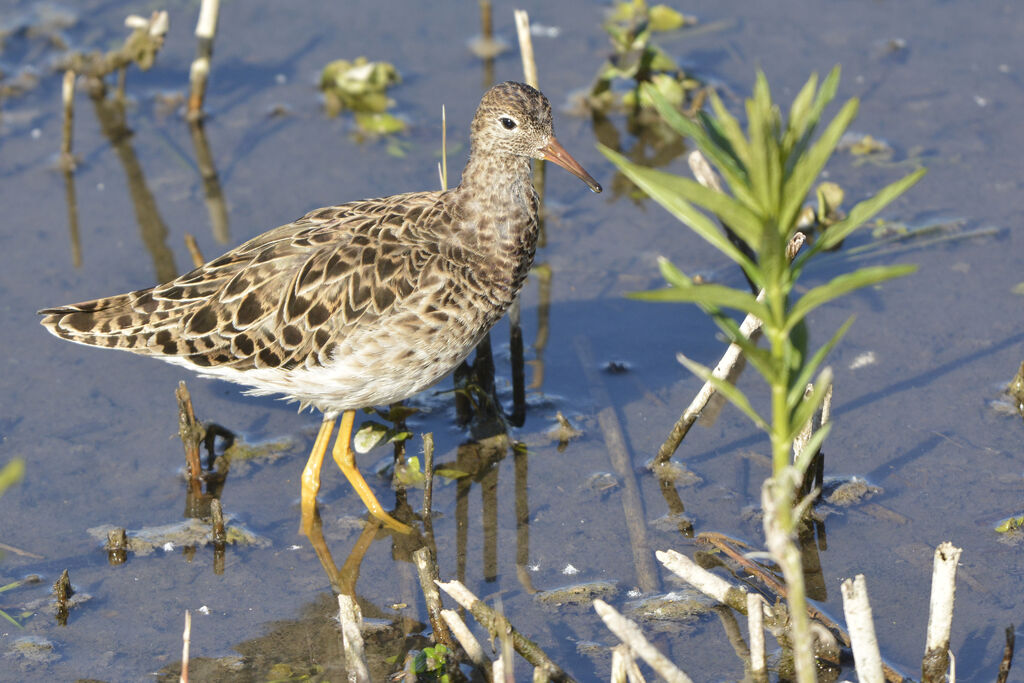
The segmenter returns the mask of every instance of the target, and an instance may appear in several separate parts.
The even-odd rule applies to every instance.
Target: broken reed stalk
[[[956,569],[962,550],[946,541],[935,549],[925,655],[922,662],[922,683],[936,683],[945,680],[946,673],[950,666],[949,645],[955,593],[955,581]]]
[[[622,643],[612,648],[611,673],[609,679],[612,682],[617,683],[628,680],[630,683],[634,683],[645,680],[628,645]]]
[[[601,599],[595,599],[593,605],[595,610],[609,629],[634,652],[640,656],[657,674],[670,683],[692,683],[692,679],[678,668],[644,637],[639,627],[636,623],[622,615]]]
[[[437,581],[437,585],[446,592],[461,606],[470,612],[482,627],[495,637],[506,631],[510,636],[515,650],[528,662],[535,667],[542,668],[553,681],[570,681],[574,680],[543,652],[540,647],[513,628],[506,618],[481,601],[458,580],[454,580],[447,582]]]
[[[514,10],[514,15],[524,74],[526,84],[534,88],[539,89],[538,71],[536,65],[530,32],[529,16],[526,10]]]
[[[434,468],[434,447],[433,434],[429,432],[422,435],[424,458],[424,473],[425,477],[424,482],[423,505],[422,517],[426,532],[432,536],[432,522],[431,518],[432,510],[432,499]]]
[[[698,565],[685,555],[673,550],[655,552],[658,560],[668,569],[698,590],[721,603],[730,607],[741,613],[746,613],[748,600],[747,592],[732,585],[724,579]]]
[[[368,671],[360,628],[362,619],[360,610],[354,599],[350,596],[343,593],[338,595],[339,615],[339,620],[341,624],[343,647],[348,680],[355,683],[369,683],[370,679]]]
[[[766,662],[766,645],[764,631],[764,621],[763,616],[766,605],[763,598],[755,593],[746,593],[746,613],[748,624],[748,633],[750,660],[750,671],[752,680],[756,683],[767,683],[768,677]]]
[[[184,238],[185,243],[193,263],[196,268],[201,267],[205,262],[195,237],[190,233],[185,233]]]
[[[657,574],[647,537],[642,498],[623,431],[610,396],[595,366],[589,339],[578,335],[574,340],[574,345],[589,385],[591,395],[596,404],[604,407],[598,412],[598,420],[613,469],[623,484],[622,504],[632,551],[638,586],[646,593],[658,592],[659,586]]]
[[[185,614],[185,622],[182,639],[183,643],[182,652],[181,671],[179,679],[180,683],[188,683],[189,676],[188,672],[189,668],[190,640],[191,628],[191,618],[190,611],[186,609]]]
[[[869,601],[865,578],[863,574],[859,574],[853,579],[847,579],[841,585],[844,610],[853,653],[858,680],[864,683],[884,683],[885,679],[882,661],[874,628],[871,607]]]
[[[834,385],[830,384],[821,405],[793,440],[793,462],[796,463],[800,457],[809,462],[807,469],[803,473],[803,478],[800,488],[800,495],[805,496],[814,491],[816,500],[820,500],[824,474],[824,456],[819,445],[817,451],[808,458],[802,453],[815,433],[829,423]],[[804,398],[808,399],[813,393],[814,385],[809,383],[805,389]]]
[[[61,89],[63,114],[62,137],[60,163],[62,170],[69,171],[73,170],[76,165],[72,150],[74,107],[74,95],[76,75],[74,71],[69,69],[64,72]]]
[[[429,620],[434,632],[433,641],[442,643],[451,650],[455,650],[455,642],[445,622],[441,616],[442,604],[436,582],[439,577],[437,565],[433,560],[429,546],[423,546],[413,552],[413,560],[416,567],[421,589],[423,593]]]
[[[1005,640],[1004,653],[1000,665],[996,683],[1006,683],[1011,668],[1015,647],[1015,639],[1014,626],[1012,625],[1005,629]]]
[[[190,485],[195,496],[201,495],[201,482],[200,478],[202,471],[200,461],[199,450],[203,435],[202,427],[197,423],[189,392],[184,381],[180,381],[175,393],[178,405],[179,421],[179,436],[182,441],[185,451]]]
[[[220,0],[202,0],[195,33],[197,40],[197,55],[190,68],[190,92],[187,109],[187,120],[196,121],[202,117],[202,110],[210,69],[213,50],[213,44],[218,21]]]
[[[492,665],[485,655],[483,649],[466,624],[454,610],[442,610],[441,615],[451,632],[473,664],[487,672],[486,680],[492,680],[491,671]]]

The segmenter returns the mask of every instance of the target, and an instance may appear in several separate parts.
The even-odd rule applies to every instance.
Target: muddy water
[[[76,98],[74,187],[80,266],[69,233],[67,184],[54,165],[60,142],[59,77],[48,67],[58,52],[44,32],[13,32],[0,55],[8,79],[29,63],[38,67],[39,86],[3,103],[0,124],[0,312],[4,337],[0,461],[24,457],[27,477],[0,499],[0,541],[31,555],[7,551],[0,563],[0,584],[36,573],[42,582],[0,594],[0,607],[23,623],[23,631],[0,621],[0,680],[132,680],[177,669],[184,610],[193,610],[193,676],[198,680],[343,676],[328,576],[298,529],[297,477],[320,420],[270,398],[244,398],[233,385],[195,379],[155,361],[59,343],[36,324],[35,309],[138,288],[190,266],[183,234],[192,233],[208,257],[320,205],[435,186],[441,104],[447,108],[454,167],[465,155],[466,127],[485,84],[482,66],[464,44],[479,29],[475,4],[422,10],[402,3],[371,3],[357,10],[314,4],[247,2],[224,5],[209,96],[206,134],[228,208],[228,235],[214,233],[190,133],[175,108],[194,52],[194,5],[171,7],[171,34],[152,71],[128,73],[130,137],[112,147],[87,96]],[[709,29],[661,41],[682,64],[737,98],[748,90],[759,65],[786,102],[811,72],[843,64],[840,98],[863,98],[855,129],[885,140],[895,149],[889,164],[860,164],[841,154],[828,169],[852,198],[861,198],[922,162],[931,169],[925,181],[886,211],[885,218],[914,225],[958,219],[966,230],[997,227],[994,236],[922,245],[869,260],[920,265],[917,275],[843,300],[812,317],[812,335],[822,341],[851,314],[858,320],[831,360],[836,373],[835,429],[827,445],[827,475],[864,477],[883,491],[867,504],[830,511],[820,547],[822,609],[840,617],[839,581],[860,572],[867,576],[883,653],[904,674],[917,672],[926,624],[931,549],[947,538],[964,549],[953,638],[960,680],[990,680],[997,668],[1004,627],[1021,619],[1021,553],[990,530],[1022,501],[1021,419],[1002,416],[989,407],[1024,356],[1020,309],[1021,239],[1016,228],[1020,191],[1021,9],[1009,3],[979,11],[965,3],[697,3],[685,7]],[[649,547],[692,551],[657,482],[642,468],[700,384],[674,362],[676,351],[713,363],[723,349],[712,326],[694,309],[625,301],[623,293],[658,285],[655,257],[663,253],[683,269],[738,283],[726,262],[657,207],[610,193],[594,197],[574,178],[553,168],[547,178],[547,242],[537,255],[550,277],[532,277],[522,296],[529,391],[526,423],[510,435],[526,447],[472,448],[467,430],[456,426],[451,394],[428,392],[412,402],[425,410],[407,424],[414,433],[434,432],[438,462],[473,474],[461,483],[437,484],[434,530],[442,578],[460,578],[481,597],[500,599],[512,622],[579,680],[607,677],[609,634],[586,606],[551,607],[532,593],[580,581],[615,581],[611,603],[626,609],[630,590],[675,588],[669,576],[636,569],[623,506],[626,490],[609,457],[598,414],[611,409],[632,459]],[[228,548],[221,567],[211,547],[183,550],[181,539],[113,567],[90,530],[107,525],[149,530],[182,521],[185,488],[173,390],[188,378],[197,413],[236,432],[247,444],[279,444],[232,466],[222,496],[224,509],[258,541]],[[700,479],[677,490],[696,531],[715,531],[760,543],[759,522],[750,514],[768,470],[765,438],[728,408],[713,426],[693,429],[676,456]],[[355,587],[363,611],[379,628],[368,638],[375,677],[394,670],[386,660],[428,643],[410,543],[382,534],[367,549]],[[319,69],[331,59],[361,55],[393,62],[405,79],[393,92],[398,112],[412,124],[394,157],[385,141],[354,142],[349,118],[327,119],[314,88]],[[607,53],[600,4],[526,3],[533,20],[560,33],[535,39],[542,86],[558,109],[589,83]],[[714,616],[645,626],[654,641],[697,680],[739,680],[743,671]],[[339,566],[358,543],[363,508],[340,474],[330,471],[320,492],[325,537]],[[127,3],[80,3],[57,32],[74,49],[108,48],[119,40]],[[595,149],[590,121],[559,112],[558,137],[595,177],[610,188],[613,171]],[[41,601],[65,567],[81,599],[62,627]],[[53,19],[54,5],[8,4],[0,19],[14,27]],[[503,322],[493,333],[500,396],[509,399],[508,326]],[[806,272],[808,286],[863,263],[840,251]],[[583,434],[562,449],[548,434],[559,411]],[[519,57],[508,52],[495,63],[496,79],[520,78]],[[496,31],[513,41],[511,10],[496,9]],[[390,453],[383,447],[359,459],[367,472]],[[764,400],[759,380],[747,375],[740,386]],[[385,479],[369,476],[380,497],[391,503]],[[866,233],[848,241],[847,251],[871,241]]]

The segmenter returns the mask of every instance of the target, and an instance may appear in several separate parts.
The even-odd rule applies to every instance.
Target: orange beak
[[[602,189],[601,185],[588,173],[582,167],[562,146],[552,134],[547,145],[540,150],[542,159],[553,162],[562,167],[585,182],[594,193],[600,193]]]

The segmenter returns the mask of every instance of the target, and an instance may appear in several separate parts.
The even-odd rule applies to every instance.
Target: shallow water
[[[323,3],[226,2],[217,41],[205,129],[230,213],[228,245],[214,238],[187,125],[157,97],[183,91],[194,50],[194,4],[171,7],[171,33],[152,71],[128,73],[130,145],[167,234],[140,232],[126,174],[132,160],[111,147],[84,92],[76,98],[75,181],[82,265],[73,267],[64,178],[54,167],[60,140],[59,78],[47,67],[57,53],[42,36],[21,32],[8,36],[0,60],[8,75],[31,62],[39,68],[39,87],[3,102],[0,123],[0,313],[5,345],[0,462],[24,457],[27,477],[0,499],[0,541],[41,558],[7,552],[0,563],[0,584],[35,573],[43,582],[0,594],[0,609],[25,616],[22,631],[0,621],[0,680],[139,680],[178,663],[184,610],[193,610],[192,660],[243,656],[236,664],[193,661],[194,680],[229,680],[310,673],[327,681],[343,676],[328,578],[298,527],[297,479],[320,419],[271,398],[246,398],[232,385],[190,377],[177,368],[142,358],[59,343],[37,324],[36,309],[144,287],[191,263],[182,236],[193,233],[207,258],[317,206],[435,186],[441,104],[447,107],[449,145],[465,144],[467,123],[485,85],[481,65],[464,44],[479,29],[475,4],[441,6],[428,14],[404,3],[369,3],[357,12]],[[812,316],[813,339],[824,340],[851,314],[858,319],[834,355],[836,393],[826,475],[864,477],[884,490],[868,504],[829,515],[822,560],[822,609],[841,619],[840,581],[861,572],[866,575],[884,656],[903,673],[916,676],[923,648],[932,548],[945,539],[963,548],[952,643],[960,681],[991,680],[998,668],[1005,626],[1021,621],[1023,555],[991,530],[996,520],[1019,511],[1023,491],[1020,418],[1002,416],[989,407],[1024,358],[1021,298],[1010,290],[1023,279],[1018,217],[1023,9],[1011,2],[978,10],[969,3],[689,3],[684,10],[715,30],[664,38],[660,44],[698,75],[741,97],[760,65],[779,99],[787,102],[812,71],[844,66],[839,98],[862,98],[855,129],[887,140],[896,150],[892,166],[858,165],[845,153],[828,170],[854,200],[905,174],[918,158],[931,169],[925,180],[884,212],[886,219],[914,224],[963,218],[964,229],[999,228],[991,237],[920,246],[870,261],[919,264],[918,274],[842,300]],[[643,468],[700,384],[673,360],[678,350],[709,364],[723,351],[712,326],[696,309],[629,302],[622,294],[658,285],[656,255],[664,254],[683,270],[738,281],[725,260],[655,205],[606,194],[594,196],[574,177],[552,168],[547,176],[547,242],[536,258],[550,269],[550,324],[538,345],[541,280],[532,276],[523,293],[523,323],[529,364],[527,423],[510,434],[527,447],[472,463],[468,432],[456,426],[450,394],[427,392],[412,402],[426,411],[408,421],[413,433],[434,432],[437,462],[476,468],[472,485],[437,484],[434,527],[441,577],[461,579],[482,598],[499,599],[512,622],[579,680],[607,679],[608,655],[589,656],[586,643],[614,641],[589,607],[545,608],[530,592],[582,581],[615,580],[619,608],[642,583],[629,550],[621,484],[606,491],[588,484],[594,474],[613,471],[597,415],[610,406],[622,426],[638,482],[650,548],[692,552],[692,542],[664,519],[669,511],[657,481]],[[185,503],[173,389],[187,378],[198,416],[234,430],[248,443],[290,441],[284,455],[233,465],[222,496],[226,513],[270,544],[228,549],[218,575],[211,548],[160,550],[113,568],[89,529],[110,523],[132,530],[179,522]],[[725,533],[760,545],[761,526],[747,514],[768,471],[766,438],[728,407],[712,428],[695,427],[675,456],[701,479],[678,490],[696,530]],[[614,171],[596,150],[590,121],[561,112],[571,93],[587,86],[607,53],[600,4],[524,3],[534,22],[561,29],[558,38],[534,38],[543,89],[555,105],[558,138],[608,188]],[[365,616],[380,620],[369,650],[377,676],[392,671],[385,659],[425,645],[426,615],[406,542],[382,534],[364,557],[356,589]],[[314,89],[319,69],[332,59],[362,55],[394,62],[405,81],[392,91],[399,113],[411,122],[400,159],[382,142],[355,143],[349,118],[327,119]],[[744,673],[714,616],[649,632],[656,644],[697,680],[739,680]],[[339,565],[357,541],[362,506],[340,474],[326,469],[320,497],[325,536]],[[106,48],[119,41],[130,4],[85,2],[72,10],[77,20],[61,32],[73,48]],[[38,602],[65,567],[80,594],[89,594],[62,628]],[[862,264],[839,251],[806,272],[807,287]],[[509,398],[508,324],[492,332],[501,396]],[[561,451],[547,435],[559,410],[584,434]],[[17,655],[15,641],[31,634],[52,643],[42,662]],[[519,55],[509,51],[494,66],[497,80],[520,78]],[[0,14],[9,25],[42,10],[32,2],[15,2]],[[495,8],[496,31],[513,43],[511,10]],[[367,476],[386,505],[392,500],[383,477]],[[389,449],[359,457],[368,474]],[[763,399],[759,381],[748,373],[740,385]],[[853,370],[853,361],[869,351],[876,362]],[[848,240],[846,250],[870,242],[866,233]],[[517,679],[530,678],[520,659]],[[676,585],[662,573],[660,589]]]

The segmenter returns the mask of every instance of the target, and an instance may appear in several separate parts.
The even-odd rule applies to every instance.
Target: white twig
[[[873,619],[865,579],[861,573],[853,579],[847,579],[841,585],[841,590],[844,608],[858,679],[864,683],[884,683],[885,679],[882,662],[873,624]]]
[[[352,597],[344,594],[338,594],[339,614],[343,640],[343,646],[348,680],[352,683],[369,683],[370,680],[363,645],[363,641],[360,630],[361,616],[360,610]]]
[[[480,644],[455,610],[441,610],[441,616],[471,661],[479,667],[484,667],[488,661]]]
[[[746,597],[749,638],[750,664],[753,681],[767,681],[766,656],[764,628],[763,620],[765,603],[763,598],[755,593],[747,593]]]
[[[535,61],[529,25],[529,18],[528,13],[524,10],[514,10],[515,21],[523,66],[524,77],[527,84],[535,88],[539,88],[538,74]]]
[[[185,624],[183,634],[183,644],[180,683],[188,683],[189,654],[190,646],[191,618],[189,609],[185,611]]]
[[[702,568],[686,556],[673,550],[656,551],[655,556],[665,567],[706,595],[721,603],[742,611],[746,608],[746,592],[732,585],[722,578]]]
[[[679,669],[644,637],[636,623],[623,616],[613,608],[602,600],[594,599],[593,606],[608,628],[634,652],[640,656],[657,674],[670,683],[692,683],[692,679]]]
[[[939,647],[948,648],[950,636],[955,592],[955,580],[956,568],[963,549],[954,547],[948,540],[937,547],[934,556],[932,586],[926,648],[932,650]]]
[[[949,645],[955,593],[955,582],[956,568],[963,549],[957,548],[947,541],[939,545],[935,550],[925,655],[922,667],[922,678],[925,682],[942,680],[949,665]]]
[[[645,680],[636,662],[632,652],[626,644],[621,644],[612,648],[612,654],[610,683],[645,683]]]

